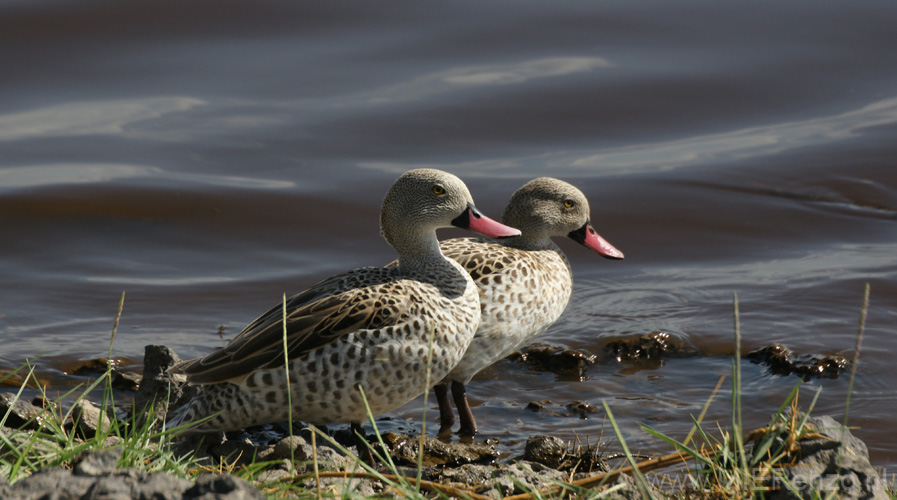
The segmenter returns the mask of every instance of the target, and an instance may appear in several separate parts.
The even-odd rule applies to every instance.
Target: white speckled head
[[[616,259],[623,259],[623,254],[598,235],[590,224],[590,210],[588,201],[580,190],[564,181],[547,177],[541,177],[528,182],[513,194],[502,216],[502,223],[521,229],[522,234],[513,245],[523,247],[538,247],[540,242],[554,236],[567,236],[606,257]]]
[[[469,205],[473,205],[473,200],[465,184],[454,175],[434,169],[415,169],[407,172],[398,178],[389,190],[382,204],[380,220],[381,232],[386,239],[394,248],[403,234],[410,232],[428,232],[451,225],[451,221],[465,211]]]
[[[443,171],[432,169],[415,169],[407,172],[398,178],[388,192],[381,207],[381,233],[390,245],[398,251],[401,257],[406,252],[419,253],[425,249],[421,246],[425,240],[428,250],[435,244],[435,230],[452,225],[465,228],[492,237],[517,236],[520,232],[483,216],[475,209],[472,198],[466,186],[458,177]]]

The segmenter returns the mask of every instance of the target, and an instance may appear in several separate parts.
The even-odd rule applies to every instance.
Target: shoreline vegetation
[[[183,395],[165,371],[178,357],[164,346],[147,346],[144,373],[132,405],[126,408],[116,404],[113,387],[116,373],[110,360],[98,379],[50,401],[43,389],[33,404],[21,400],[26,387],[39,387],[30,363],[0,378],[21,381],[17,392],[0,396],[0,498],[344,498],[453,498],[517,500],[627,498],[854,498],[895,499],[895,480],[870,467],[866,445],[849,432],[850,395],[860,353],[869,297],[866,285],[852,360],[799,359],[808,369],[785,371],[801,376],[832,376],[826,367],[850,371],[848,396],[840,423],[829,416],[811,416],[821,388],[814,391],[806,410],[798,405],[801,382],[797,383],[764,428],[745,430],[742,424],[741,360],[772,363],[742,355],[737,294],[734,298],[734,352],[731,376],[721,377],[699,415],[691,415],[692,430],[680,440],[643,425],[641,430],[670,450],[660,457],[634,457],[608,403],[602,400],[606,428],[613,430],[613,440],[589,445],[544,435],[530,436],[523,456],[507,459],[490,443],[449,443],[426,436],[426,413],[419,434],[379,433],[376,420],[369,414],[370,449],[377,460],[376,468],[358,460],[353,437],[293,423],[251,429],[236,435],[184,435],[183,429],[167,429],[161,424],[168,407]],[[725,383],[731,384],[731,421],[706,423],[703,416]],[[109,342],[110,358],[124,299],[122,293]],[[644,337],[636,340],[635,349],[651,350],[644,345],[669,340]],[[87,396],[101,389],[102,399],[95,404]],[[771,349],[793,360],[798,358],[785,349]]]

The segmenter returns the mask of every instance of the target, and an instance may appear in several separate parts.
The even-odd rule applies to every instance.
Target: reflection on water
[[[108,276],[102,277],[91,277],[87,279],[90,282],[116,284],[128,286],[132,286],[139,285],[144,286],[167,287],[207,285],[212,285],[236,281],[235,277],[221,276],[217,277],[213,276],[172,278],[137,278],[129,276],[112,277]]]
[[[399,173],[412,168],[426,167],[450,170],[466,177],[511,175],[519,176],[522,170],[536,175],[542,171],[554,175],[615,175],[651,172],[664,172],[683,167],[732,164],[742,160],[781,153],[798,148],[820,145],[827,145],[859,136],[860,131],[867,128],[897,124],[897,98],[889,98],[843,113],[811,119],[741,129],[729,132],[688,137],[671,141],[645,143],[616,148],[603,148],[597,153],[578,151],[550,151],[532,155],[478,161],[402,163],[360,161],[359,166],[389,173]]]
[[[0,189],[7,189],[30,188],[48,185],[71,184],[96,184],[139,177],[150,177],[155,173],[159,173],[160,169],[136,165],[62,164],[53,165],[34,165],[26,167],[0,169]]]
[[[174,113],[185,112],[208,103],[200,99],[185,97],[152,97],[154,98],[78,102],[0,115],[0,141],[13,141],[41,137],[65,136],[69,137],[103,135],[136,136],[148,139],[156,138],[134,126],[142,122],[155,119]]]
[[[536,79],[565,76],[580,73],[590,72],[596,69],[611,66],[605,59],[596,57],[554,57],[506,64],[502,63],[474,66],[462,66],[417,77],[406,83],[402,83],[373,92],[376,97],[371,100],[378,103],[409,99],[417,99],[434,94],[438,94],[460,88],[520,84]]]
[[[170,172],[156,167],[122,164],[89,164],[69,163],[68,164],[34,165],[23,167],[17,167],[0,170],[0,190],[41,187],[46,186],[78,184],[93,185],[137,179],[150,179],[161,184],[195,184],[234,188],[267,190],[292,188],[296,186],[292,181],[273,180],[245,177]]]
[[[864,106],[859,109],[829,116],[744,129],[723,133],[692,137],[666,142],[630,146],[609,150],[577,159],[551,160],[548,164],[554,166],[570,166],[587,169],[597,167],[616,170],[620,173],[647,170],[667,169],[712,163],[723,164],[758,156],[780,153],[797,148],[830,143],[856,137],[861,129],[897,123],[897,98],[889,98]]]

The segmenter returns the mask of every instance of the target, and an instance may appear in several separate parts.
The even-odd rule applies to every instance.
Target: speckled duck
[[[479,214],[464,183],[453,175],[433,169],[417,169],[404,174],[392,185],[381,207],[381,233],[399,255],[397,267],[365,267],[331,277],[294,296],[286,302],[288,369],[284,369],[282,305],[277,305],[250,324],[224,348],[206,356],[176,365],[170,372],[199,387],[196,396],[169,415],[168,427],[197,423],[192,431],[213,432],[288,420],[286,372],[289,372],[293,419],[320,425],[348,421],[356,430],[367,417],[358,387],[363,387],[374,416],[398,408],[429,389],[425,383],[430,335],[433,331],[431,384],[443,379],[462,358],[480,322],[479,292],[465,269],[441,254],[435,230],[454,225],[491,237],[518,236],[520,232]]]
[[[503,223],[521,230],[522,235],[497,241],[474,238],[460,238],[443,241],[441,247],[444,254],[460,263],[470,274],[479,291],[482,311],[479,328],[463,359],[435,389],[440,410],[440,419],[443,433],[452,427],[454,417],[448,395],[449,384],[459,413],[461,434],[471,435],[477,433],[477,427],[467,399],[465,385],[481,370],[514,352],[543,332],[557,320],[568,304],[572,289],[572,271],[565,255],[550,237],[568,237],[607,258],[623,259],[624,255],[596,233],[590,223],[589,202],[578,188],[557,179],[544,177],[530,181],[513,194],[502,216]]]

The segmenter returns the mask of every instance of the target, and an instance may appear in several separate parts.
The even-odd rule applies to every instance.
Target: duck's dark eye
[[[445,188],[439,185],[434,185],[432,189],[433,193],[437,195],[441,195],[445,193]]]
[[[564,201],[564,206],[567,208],[572,208],[576,205],[575,201],[569,199]]]

